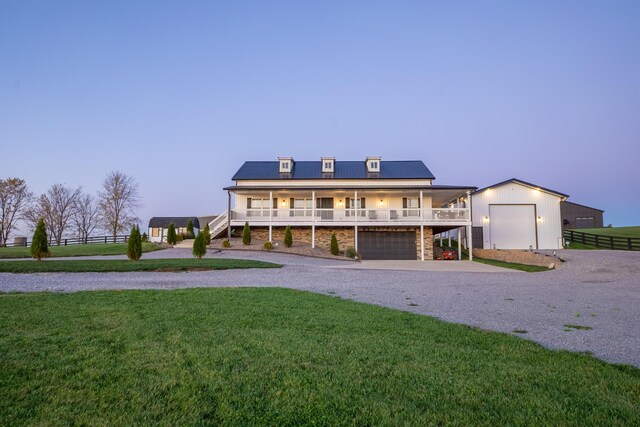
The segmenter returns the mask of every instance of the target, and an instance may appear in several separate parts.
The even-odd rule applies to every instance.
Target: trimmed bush
[[[175,240],[177,241],[175,242],[180,242],[184,240],[186,238],[181,234],[177,234]]]
[[[334,232],[331,237],[330,248],[330,253],[333,255],[339,255],[339,246],[336,235]]]
[[[142,233],[141,237],[141,241],[143,242],[147,242],[148,240],[148,236],[145,231],[144,233]]]
[[[193,244],[193,248],[192,252],[194,256],[200,259],[201,258],[205,255],[207,250],[206,245],[204,234],[201,232],[199,232],[196,237]]]
[[[346,251],[345,252],[345,256],[349,258],[355,258],[357,254],[355,248],[353,247],[347,247]]]
[[[271,241],[266,241],[263,245],[263,250],[271,250],[273,249],[273,245]]]
[[[168,228],[167,237],[167,243],[173,245],[177,244],[177,237],[174,223],[170,223]]]
[[[130,235],[128,240],[127,253],[128,259],[136,261],[140,259],[142,255],[142,238],[140,234],[139,228],[137,225],[133,225],[131,229]]]
[[[41,259],[46,257],[50,255],[47,242],[48,238],[44,221],[41,218],[38,223],[35,231],[33,237],[31,247],[31,253],[32,257],[40,261]]]
[[[225,248],[230,248],[231,246],[231,244],[229,240],[224,240],[222,243],[222,247]]]
[[[245,223],[242,234],[242,241],[244,245],[250,245],[252,240],[250,228],[248,222],[245,222]]]
[[[285,228],[284,239],[284,243],[285,247],[289,248],[292,247],[293,242],[291,228],[292,227],[288,226]]]
[[[211,244],[211,236],[209,224],[207,223],[204,228],[203,233],[204,238],[206,246]]]
[[[195,237],[194,230],[194,228],[192,220],[189,220],[187,224],[187,230],[185,238],[189,238],[191,239]]]

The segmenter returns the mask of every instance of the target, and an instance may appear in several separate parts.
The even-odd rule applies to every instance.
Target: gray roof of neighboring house
[[[284,174],[279,173],[279,161],[246,161],[231,179],[233,180],[258,180],[327,179],[435,179],[432,173],[422,161],[380,161],[380,173],[368,173],[365,161],[335,161],[333,174],[323,174],[321,161],[294,161],[292,173]]]
[[[515,183],[523,185],[528,187],[535,188],[539,189],[548,193],[553,194],[560,197],[568,198],[569,195],[553,190],[546,188],[515,178],[510,179],[506,180],[493,185],[482,188],[475,191],[472,193],[474,194],[482,192],[488,189],[498,187],[510,183]]]
[[[168,228],[171,223],[173,223],[175,227],[186,227],[190,219],[193,224],[194,228],[200,228],[199,221],[197,217],[152,217],[149,222],[149,228]]]

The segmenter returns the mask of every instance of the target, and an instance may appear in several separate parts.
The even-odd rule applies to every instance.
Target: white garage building
[[[562,249],[562,223],[560,207],[560,202],[568,198],[568,195],[551,190],[515,178],[472,192],[473,247],[488,249]]]

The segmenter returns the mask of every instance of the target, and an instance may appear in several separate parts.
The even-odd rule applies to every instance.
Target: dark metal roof
[[[422,161],[380,161],[380,173],[368,173],[365,161],[336,161],[334,167],[334,173],[329,175],[323,174],[321,161],[294,161],[291,174],[280,174],[278,161],[246,161],[231,179],[233,180],[252,180],[331,179],[436,179],[431,172]]]
[[[488,189],[498,187],[510,183],[515,183],[519,184],[546,192],[561,197],[568,198],[569,195],[553,190],[542,187],[535,184],[529,183],[525,181],[514,178],[509,179],[493,185],[489,186],[476,190],[473,194],[479,193],[484,191]]]
[[[149,228],[168,228],[171,223],[173,223],[175,227],[186,227],[190,219],[193,224],[194,228],[200,228],[199,221],[197,217],[152,217],[149,222]]]
[[[606,212],[605,211],[600,209],[588,206],[565,200],[560,203],[566,204],[570,204],[581,207],[598,211],[602,212]]]

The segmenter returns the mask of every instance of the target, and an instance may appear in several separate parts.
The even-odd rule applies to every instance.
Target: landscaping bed
[[[224,250],[241,250],[258,251],[282,253],[320,258],[332,259],[346,261],[355,261],[346,257],[343,252],[337,256],[331,254],[329,250],[317,246],[312,249],[310,243],[302,243],[294,242],[291,248],[286,248],[282,242],[273,242],[273,249],[267,251],[263,249],[264,241],[258,241],[254,239],[250,245],[244,245],[241,238],[233,238],[230,240],[231,248],[223,248],[222,243],[225,239],[218,239],[212,240],[211,244],[208,248]]]

